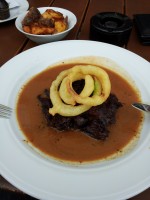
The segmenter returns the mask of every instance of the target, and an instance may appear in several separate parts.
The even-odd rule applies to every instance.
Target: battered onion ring
[[[92,77],[93,76],[88,75],[84,75],[79,73],[74,73],[74,77],[73,75],[71,82],[72,80],[72,84],[75,81],[85,79],[85,85],[83,89],[80,94],[80,96],[84,98],[90,96],[92,93],[94,89],[94,81]],[[74,98],[69,91],[70,91],[70,78],[69,80],[70,73],[69,75],[65,77],[62,81],[61,85],[60,86],[59,93],[62,100],[67,104],[75,105],[76,103],[75,99]]]
[[[93,95],[97,95],[101,94],[102,90],[101,85],[97,78],[95,76],[94,79],[94,88]]]
[[[92,93],[94,89],[94,81],[91,75],[85,75],[85,85],[83,89],[80,94],[80,96],[84,98],[90,96]]]
[[[58,89],[60,84],[65,77],[69,74],[71,69],[67,70],[66,70],[60,73],[59,76],[57,76],[56,80],[53,81],[51,86],[50,89],[50,98],[53,105],[53,107],[49,109],[49,113],[54,116],[57,112],[58,113],[63,116],[76,116],[90,109],[91,107],[92,106],[82,105],[74,106],[70,105],[66,105],[62,100],[60,97]]]
[[[82,65],[78,65],[74,67],[73,66],[72,71],[74,73],[70,73],[68,77],[70,78],[70,92],[77,103],[92,106],[96,106],[102,104],[108,97],[110,93],[111,87],[111,86],[108,74],[102,69],[97,66],[88,65],[84,66]],[[84,98],[77,94],[72,87],[72,85],[71,83],[73,79],[74,74],[77,74],[75,73],[80,73],[84,75],[85,75],[89,74],[95,77],[97,77],[98,80],[101,85],[102,90],[100,94],[98,95],[94,93],[90,98],[89,96]]]
[[[57,114],[58,113],[63,116],[75,116],[80,114],[88,110],[93,106],[96,106],[102,104],[108,97],[110,93],[111,87],[110,81],[108,76],[106,72],[102,69],[96,66],[89,65],[83,66],[85,65],[77,65],[72,68],[64,71],[59,74],[56,79],[52,84],[50,90],[50,98],[52,102],[53,106],[53,107],[49,109],[49,113],[53,115]],[[84,77],[85,81],[85,85],[84,88],[80,94],[77,94],[74,90],[72,86],[72,83],[77,80],[83,79]],[[81,105],[74,106],[76,103]],[[90,85],[90,90],[89,88]]]

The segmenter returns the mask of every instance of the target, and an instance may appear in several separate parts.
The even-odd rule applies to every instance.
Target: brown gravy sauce
[[[44,89],[49,87],[58,74],[63,70],[71,67],[75,65],[75,64],[70,64],[59,66],[53,68],[49,68],[32,78],[24,87],[19,95],[17,105],[17,115],[18,121],[20,128],[26,137],[28,142],[45,154],[58,160],[72,162],[81,162],[79,163],[90,162],[105,159],[114,155],[118,155],[118,153],[122,152],[124,147],[128,144],[135,138],[139,136],[139,132],[140,126],[142,122],[143,117],[141,113],[136,109],[132,108],[131,103],[140,101],[140,96],[133,86],[132,86],[124,79],[119,75],[111,70],[106,69],[111,81],[112,88],[111,92],[114,93],[123,104],[123,107],[118,110],[116,123],[110,127],[110,134],[106,141],[98,141],[87,136],[80,132],[71,131],[65,132],[58,132],[46,126],[46,123],[42,114],[40,105],[37,99],[37,95],[43,92]]]

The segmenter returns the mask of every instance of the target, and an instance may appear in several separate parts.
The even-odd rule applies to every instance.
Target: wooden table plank
[[[75,27],[64,40],[67,40],[76,39],[81,25],[82,24],[83,16],[84,18],[83,14],[85,11],[88,4],[89,0],[81,0],[83,1],[79,0],[73,1],[60,0],[56,0],[51,4],[49,6],[64,8],[71,11],[72,12],[76,15],[77,19],[77,23]],[[26,50],[33,47],[37,46],[37,44],[31,41],[29,41],[25,47],[24,50]],[[77,8],[76,6],[78,6],[78,10]]]
[[[75,14],[77,18],[77,23],[75,29],[71,30],[73,31],[64,39],[76,39],[81,25],[84,17],[84,14],[88,5],[89,1],[90,0],[82,0],[70,1],[62,0],[58,0],[54,2],[54,6],[59,7],[59,6],[64,7],[64,8],[69,10]]]
[[[133,15],[136,14],[150,14],[150,1],[148,0],[126,0],[126,8],[125,6],[126,13],[129,17],[133,19]],[[137,54],[141,56],[147,60],[150,61],[150,46],[145,46],[141,44],[138,38],[137,33],[135,28],[134,26],[128,43],[127,48],[128,49]]]
[[[21,45],[25,43],[26,39],[23,35],[19,33],[15,26],[15,22],[13,19],[12,21],[1,24],[0,31],[0,62],[0,66],[2,65],[8,60],[13,57],[21,46]],[[12,44],[12,41],[16,41],[14,42]]]
[[[15,55],[17,54],[27,41],[27,38],[21,33],[16,29],[15,24],[15,19],[4,23],[2,23],[0,25],[0,65],[1,67],[4,63]],[[53,0],[44,0],[40,1],[34,0],[29,0],[29,6],[36,6],[38,7],[50,5],[48,4]]]
[[[118,12],[123,13],[124,11],[124,1],[122,0],[92,0],[90,4],[89,5],[86,16],[84,23],[83,23],[81,32],[78,36],[78,39],[87,39],[88,41],[89,37],[90,23],[90,21],[91,17],[96,14],[102,12]]]
[[[130,200],[150,200],[150,189],[148,189],[143,192],[129,199]]]

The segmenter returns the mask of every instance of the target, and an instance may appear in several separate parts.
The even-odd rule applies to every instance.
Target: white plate
[[[0,23],[6,22],[16,18],[18,15],[25,11],[29,8],[29,4],[27,0],[15,0],[19,6],[15,7],[10,9],[10,17],[4,20],[0,20]]]
[[[15,114],[10,120],[0,119],[0,125],[1,129],[0,138],[0,172],[9,182],[30,195],[40,199],[51,200],[119,200],[129,198],[141,192],[150,186],[150,130],[149,126],[150,116],[145,116],[144,124],[141,132],[141,136],[138,145],[131,152],[117,159],[93,165],[79,167],[64,165],[47,159],[41,156],[25,144],[16,123]],[[23,83],[33,75],[41,71],[51,64],[65,59],[78,57],[79,56],[100,56],[109,58],[117,62],[120,67],[128,72],[132,77],[139,89],[141,93],[143,101],[150,102],[150,88],[149,90],[150,81],[149,77],[150,71],[150,63],[133,53],[118,47],[104,43],[89,41],[73,41],[66,41],[56,42],[39,46],[31,49],[20,54],[9,61],[0,69],[0,102],[13,107],[15,106],[17,93]]]

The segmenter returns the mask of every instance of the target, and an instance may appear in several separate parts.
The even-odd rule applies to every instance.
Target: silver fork
[[[5,118],[9,119],[11,117],[12,111],[13,109],[7,106],[0,104],[0,118]]]

